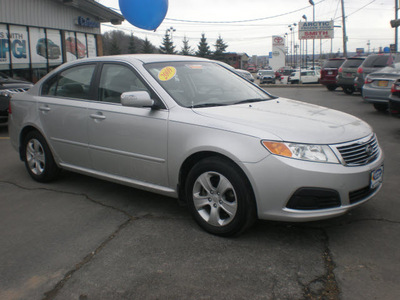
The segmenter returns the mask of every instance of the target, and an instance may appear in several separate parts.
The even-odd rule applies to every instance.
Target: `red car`
[[[338,70],[339,68],[343,63],[346,59],[344,58],[333,58],[328,60],[327,60],[322,67],[321,71],[320,72],[320,83],[326,86],[328,90],[332,91],[336,89],[338,86],[337,82],[336,77],[338,74]]]
[[[68,37],[65,42],[66,46],[66,51],[69,52],[74,55],[77,55],[78,58],[82,58],[86,57],[86,46],[77,39],[76,39],[72,37]]]

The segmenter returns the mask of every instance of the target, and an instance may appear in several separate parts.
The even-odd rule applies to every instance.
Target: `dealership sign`
[[[304,22],[299,22],[299,39],[333,39],[334,37],[334,24],[333,20],[331,21],[326,21]]]

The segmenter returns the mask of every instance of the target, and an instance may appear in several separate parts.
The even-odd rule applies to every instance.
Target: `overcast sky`
[[[102,31],[117,29],[133,32],[135,36],[142,38],[147,37],[157,47],[161,45],[166,29],[172,27],[176,30],[173,35],[173,40],[177,51],[181,50],[183,37],[187,36],[193,49],[196,50],[202,33],[204,33],[213,51],[213,45],[220,34],[228,45],[227,52],[245,52],[249,55],[267,55],[272,49],[272,35],[283,35],[290,32],[287,25],[304,21],[301,16],[305,15],[310,22],[313,17],[313,8],[307,0],[169,0],[169,8],[165,19],[156,32],[143,30],[133,26],[125,21],[122,25],[109,27],[111,24],[102,25]],[[385,47],[394,42],[394,30],[390,26],[390,20],[395,18],[395,0],[345,0],[346,27],[348,39],[347,47],[348,51],[354,51],[358,48],[364,48],[367,52],[369,47],[377,51],[379,47]],[[315,6],[315,21],[321,21],[334,20],[335,26],[342,26],[342,19],[341,0],[314,0]],[[335,37],[332,42],[332,48],[334,52],[343,51],[342,28],[335,28]],[[118,0],[96,0],[105,6],[115,9],[119,12]],[[322,40],[322,53],[331,51],[331,40]],[[237,22],[225,24],[212,24],[204,22],[227,22],[260,19],[264,20],[245,22]],[[316,40],[316,53],[320,52],[320,42]],[[312,42],[308,41],[308,49],[312,48]],[[188,21],[202,21],[202,23],[189,23]],[[183,20],[176,21],[171,19]]]

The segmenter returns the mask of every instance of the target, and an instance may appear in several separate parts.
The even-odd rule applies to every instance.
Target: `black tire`
[[[337,86],[333,85],[327,85],[327,89],[330,91],[332,91],[336,90]]]
[[[256,207],[252,190],[246,177],[237,166],[225,159],[215,157],[211,157],[199,161],[189,172],[185,185],[185,193],[187,202],[191,213],[198,225],[208,232],[217,235],[226,237],[236,235],[242,232],[253,224],[256,219]]]
[[[23,157],[25,164],[27,170],[30,176],[35,180],[39,182],[49,182],[55,179],[58,175],[60,171],[54,160],[53,156],[47,143],[43,136],[39,132],[35,131],[31,131],[26,135],[22,145]]]
[[[386,103],[374,103],[373,105],[376,110],[380,112],[386,112],[388,109],[388,104]]]
[[[350,95],[352,95],[353,94],[355,90],[354,87],[342,87],[343,90],[345,94]]]
[[[297,80],[293,80],[292,79],[291,84],[299,84],[299,81]]]

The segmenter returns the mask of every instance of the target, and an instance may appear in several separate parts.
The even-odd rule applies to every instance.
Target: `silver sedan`
[[[129,55],[84,59],[65,64],[47,75],[26,93],[15,95],[11,101],[9,128],[10,139],[33,179],[42,182],[54,180],[62,168],[177,198],[187,204],[194,218],[201,227],[211,233],[224,236],[238,234],[251,225],[257,218],[270,220],[307,221],[338,216],[372,198],[381,189],[383,174],[383,154],[376,137],[369,125],[353,116],[322,107],[273,96],[234,72],[212,61],[192,57],[161,55]]]
[[[398,79],[400,79],[400,63],[397,63],[392,66],[387,67],[383,68],[378,71],[371,73],[366,77],[365,82],[362,88],[362,96],[365,101],[373,104],[374,108],[379,111],[385,111],[388,109],[389,99],[391,92],[391,88],[394,82]]]

